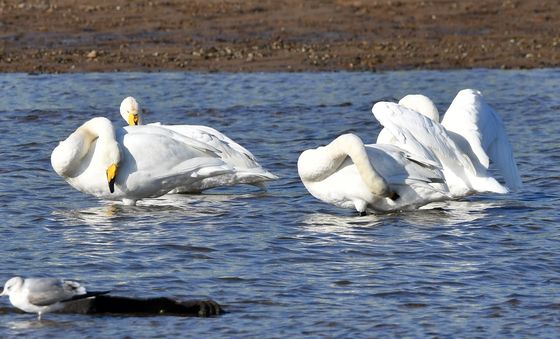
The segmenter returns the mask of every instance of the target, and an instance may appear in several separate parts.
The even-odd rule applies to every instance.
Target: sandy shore
[[[41,0],[23,1],[1,0],[0,5],[0,72],[175,71],[325,71],[348,70],[438,69],[484,67],[491,68],[527,68],[556,67],[560,65],[560,7],[557,0],[458,0],[454,1],[388,0],[367,1],[353,0],[195,0],[185,1],[175,0],[159,1],[67,0],[53,1]]]

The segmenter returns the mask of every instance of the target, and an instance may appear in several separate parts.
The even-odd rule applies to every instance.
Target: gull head
[[[120,106],[120,113],[123,118],[130,126],[139,125],[141,124],[141,118],[139,108],[139,103],[132,97],[130,96],[125,98],[122,102]]]
[[[439,122],[440,120],[439,112],[433,101],[426,96],[419,94],[412,94],[404,97],[400,100],[398,104],[422,114],[427,117],[436,122]]]
[[[5,283],[4,288],[0,296],[10,296],[10,294],[18,290],[23,286],[24,280],[22,277],[14,277],[10,279]]]

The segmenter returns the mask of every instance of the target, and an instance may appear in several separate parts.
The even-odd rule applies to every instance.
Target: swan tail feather
[[[488,192],[502,194],[506,194],[510,191],[498,182],[495,178],[491,177],[475,177],[470,179],[472,189],[480,193],[484,192]]]

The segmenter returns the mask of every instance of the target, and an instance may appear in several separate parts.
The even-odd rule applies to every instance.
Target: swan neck
[[[100,148],[101,153],[107,158],[108,166],[112,163],[117,164],[120,160],[120,152],[113,127],[110,121],[105,118],[94,118],[83,124],[65,140],[60,143],[53,151],[51,158],[51,163],[54,170],[60,175],[66,177],[72,177],[78,174],[82,169],[82,161],[90,152],[94,143],[96,148]]]
[[[98,138],[105,139],[116,139],[115,132],[111,122],[105,118],[93,118],[87,122],[82,125],[77,131],[81,132],[84,136],[90,143],[94,140]]]
[[[342,158],[343,161],[346,156],[350,157],[362,179],[368,188],[373,194],[383,196],[388,196],[390,192],[388,185],[385,180],[375,169],[372,165],[367,154],[365,147],[362,141],[358,136],[351,134],[345,134],[334,140],[328,147],[330,147],[335,158]]]

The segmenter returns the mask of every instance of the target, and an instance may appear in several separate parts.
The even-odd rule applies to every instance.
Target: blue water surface
[[[560,173],[560,69],[524,71],[481,70],[366,73],[267,73],[263,74],[127,73],[44,75],[0,74],[0,258],[0,282],[15,275],[63,277],[82,280],[91,290],[112,290],[112,294],[139,297],[167,296],[178,299],[213,299],[225,306],[226,315],[210,318],[97,316],[49,314],[41,322],[33,315],[15,312],[6,297],[0,300],[0,337],[30,336],[107,337],[179,337],[205,335],[216,337],[509,337],[558,337],[560,333],[560,198],[558,192]],[[409,93],[422,93],[432,97],[443,113],[457,92],[464,88],[478,88],[504,120],[525,185],[521,192],[502,196],[482,195],[440,205],[437,209],[364,216],[325,204],[309,195],[297,177],[296,159],[303,150],[326,144],[342,133],[354,132],[367,142],[374,142],[380,127],[370,112],[372,104],[380,99],[395,100]],[[123,124],[118,112],[120,101],[129,94],[136,97],[145,111],[145,121],[173,124],[201,124],[215,127],[253,152],[263,166],[281,177],[265,193],[250,187],[211,191],[201,195],[176,195],[142,201],[136,207],[101,201],[73,189],[50,168],[50,151],[88,118],[106,116],[117,124]]]

